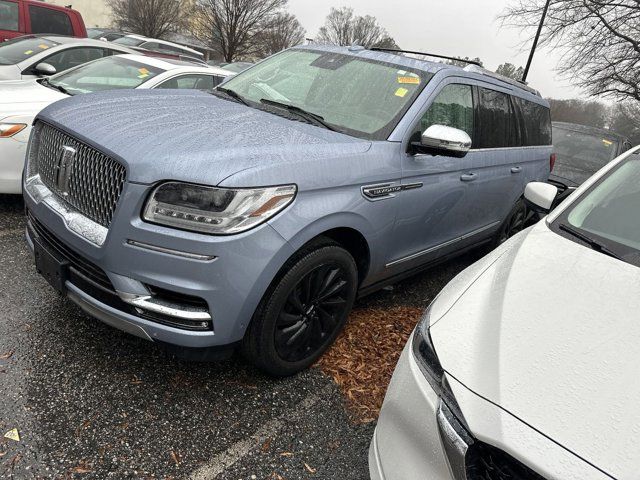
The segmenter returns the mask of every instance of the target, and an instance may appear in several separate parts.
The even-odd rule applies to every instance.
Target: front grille
[[[39,174],[43,183],[63,200],[81,213],[102,226],[109,227],[126,179],[126,170],[124,166],[95,149],[79,141],[65,133],[47,124],[40,123],[36,128],[33,144],[34,151],[30,155],[29,174]],[[64,147],[71,147],[76,151],[66,188],[63,192],[58,181],[59,166]]]
[[[495,447],[476,440],[469,448],[466,454],[465,462],[466,466],[466,478],[469,480],[545,480],[544,478],[505,452]]]

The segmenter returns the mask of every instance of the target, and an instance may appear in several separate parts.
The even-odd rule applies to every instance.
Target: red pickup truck
[[[84,22],[80,13],[70,8],[49,4],[39,0],[0,0],[0,41],[4,41],[27,34],[56,34],[75,37],[86,38],[87,34]]]

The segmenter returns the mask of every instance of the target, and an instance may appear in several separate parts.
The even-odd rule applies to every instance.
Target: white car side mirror
[[[557,187],[547,183],[541,182],[531,182],[526,185],[524,197],[528,205],[535,211],[539,213],[549,213],[556,198],[558,191]]]

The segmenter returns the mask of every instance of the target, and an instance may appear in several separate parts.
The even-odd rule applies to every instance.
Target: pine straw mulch
[[[376,420],[383,401],[386,390],[399,357],[405,344],[423,312],[423,308],[398,306],[389,308],[361,308],[352,312],[344,330],[333,345],[316,364],[326,374],[332,377],[345,396],[347,407],[356,422],[366,423]]]

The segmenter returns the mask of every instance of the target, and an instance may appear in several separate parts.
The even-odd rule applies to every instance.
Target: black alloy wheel
[[[505,242],[510,238],[524,229],[525,227],[527,212],[524,202],[519,201],[514,207],[503,225],[500,229],[496,244],[499,245]]]
[[[294,374],[312,365],[334,341],[345,324],[354,302],[358,285],[358,274],[356,264],[352,256],[342,247],[329,239],[321,239],[304,248],[283,266],[280,275],[270,287],[257,310],[245,335],[242,347],[244,355],[259,368],[274,376],[286,376]]]

